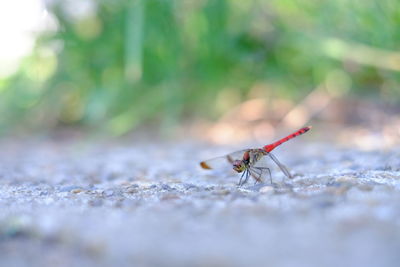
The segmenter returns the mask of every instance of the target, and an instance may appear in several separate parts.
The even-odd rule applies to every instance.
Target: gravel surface
[[[197,163],[202,159],[230,152],[232,148],[210,146],[193,142],[176,144],[167,143],[155,144],[140,142],[94,144],[45,142],[20,144],[4,141],[0,145],[0,266],[244,266],[400,266],[400,150],[382,151],[363,151],[341,148],[331,144],[307,144],[297,141],[279,149],[275,153],[296,177],[292,180],[285,179],[277,169],[273,170],[274,184],[255,185],[251,182],[240,188],[236,186],[239,177],[232,172],[200,170]]]

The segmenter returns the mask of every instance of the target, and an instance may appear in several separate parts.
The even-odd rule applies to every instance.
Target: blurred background
[[[366,149],[391,146],[398,143],[400,134],[400,54],[399,50],[400,2],[396,0],[347,0],[325,1],[272,0],[268,1],[210,0],[113,0],[15,0],[0,2],[0,134],[51,132],[58,129],[71,128],[113,136],[120,136],[148,127],[169,135],[179,132],[205,138],[216,143],[226,143],[250,139],[259,141],[274,137],[276,129],[294,129],[310,123],[325,131],[319,135],[334,137]]]

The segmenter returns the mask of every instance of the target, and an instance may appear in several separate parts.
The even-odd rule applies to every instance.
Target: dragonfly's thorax
[[[244,152],[243,157],[241,160],[235,160],[233,163],[233,168],[236,172],[240,173],[247,169],[248,168],[255,165],[265,154],[265,151],[261,149],[251,149]]]
[[[252,149],[248,151],[247,150],[248,156],[248,164],[251,166],[255,165],[266,153],[264,150],[260,149]]]

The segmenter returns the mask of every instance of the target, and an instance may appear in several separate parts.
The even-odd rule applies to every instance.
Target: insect
[[[300,129],[293,133],[275,142],[261,148],[240,150],[221,157],[214,158],[209,160],[200,162],[200,166],[205,169],[213,169],[218,168],[219,165],[228,163],[232,166],[234,171],[238,173],[242,173],[238,186],[242,186],[249,180],[250,176],[255,180],[255,184],[259,182],[263,182],[263,178],[267,173],[272,184],[272,178],[270,169],[264,164],[265,156],[269,157],[280,169],[288,178],[292,178],[291,174],[285,166],[279,162],[279,160],[270,152],[280,145],[285,142],[309,131],[313,127],[309,126]]]

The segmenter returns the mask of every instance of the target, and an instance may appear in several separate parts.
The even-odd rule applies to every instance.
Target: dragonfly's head
[[[244,171],[246,169],[246,165],[244,161],[242,160],[235,160],[233,163],[233,168],[236,172],[240,173]]]

